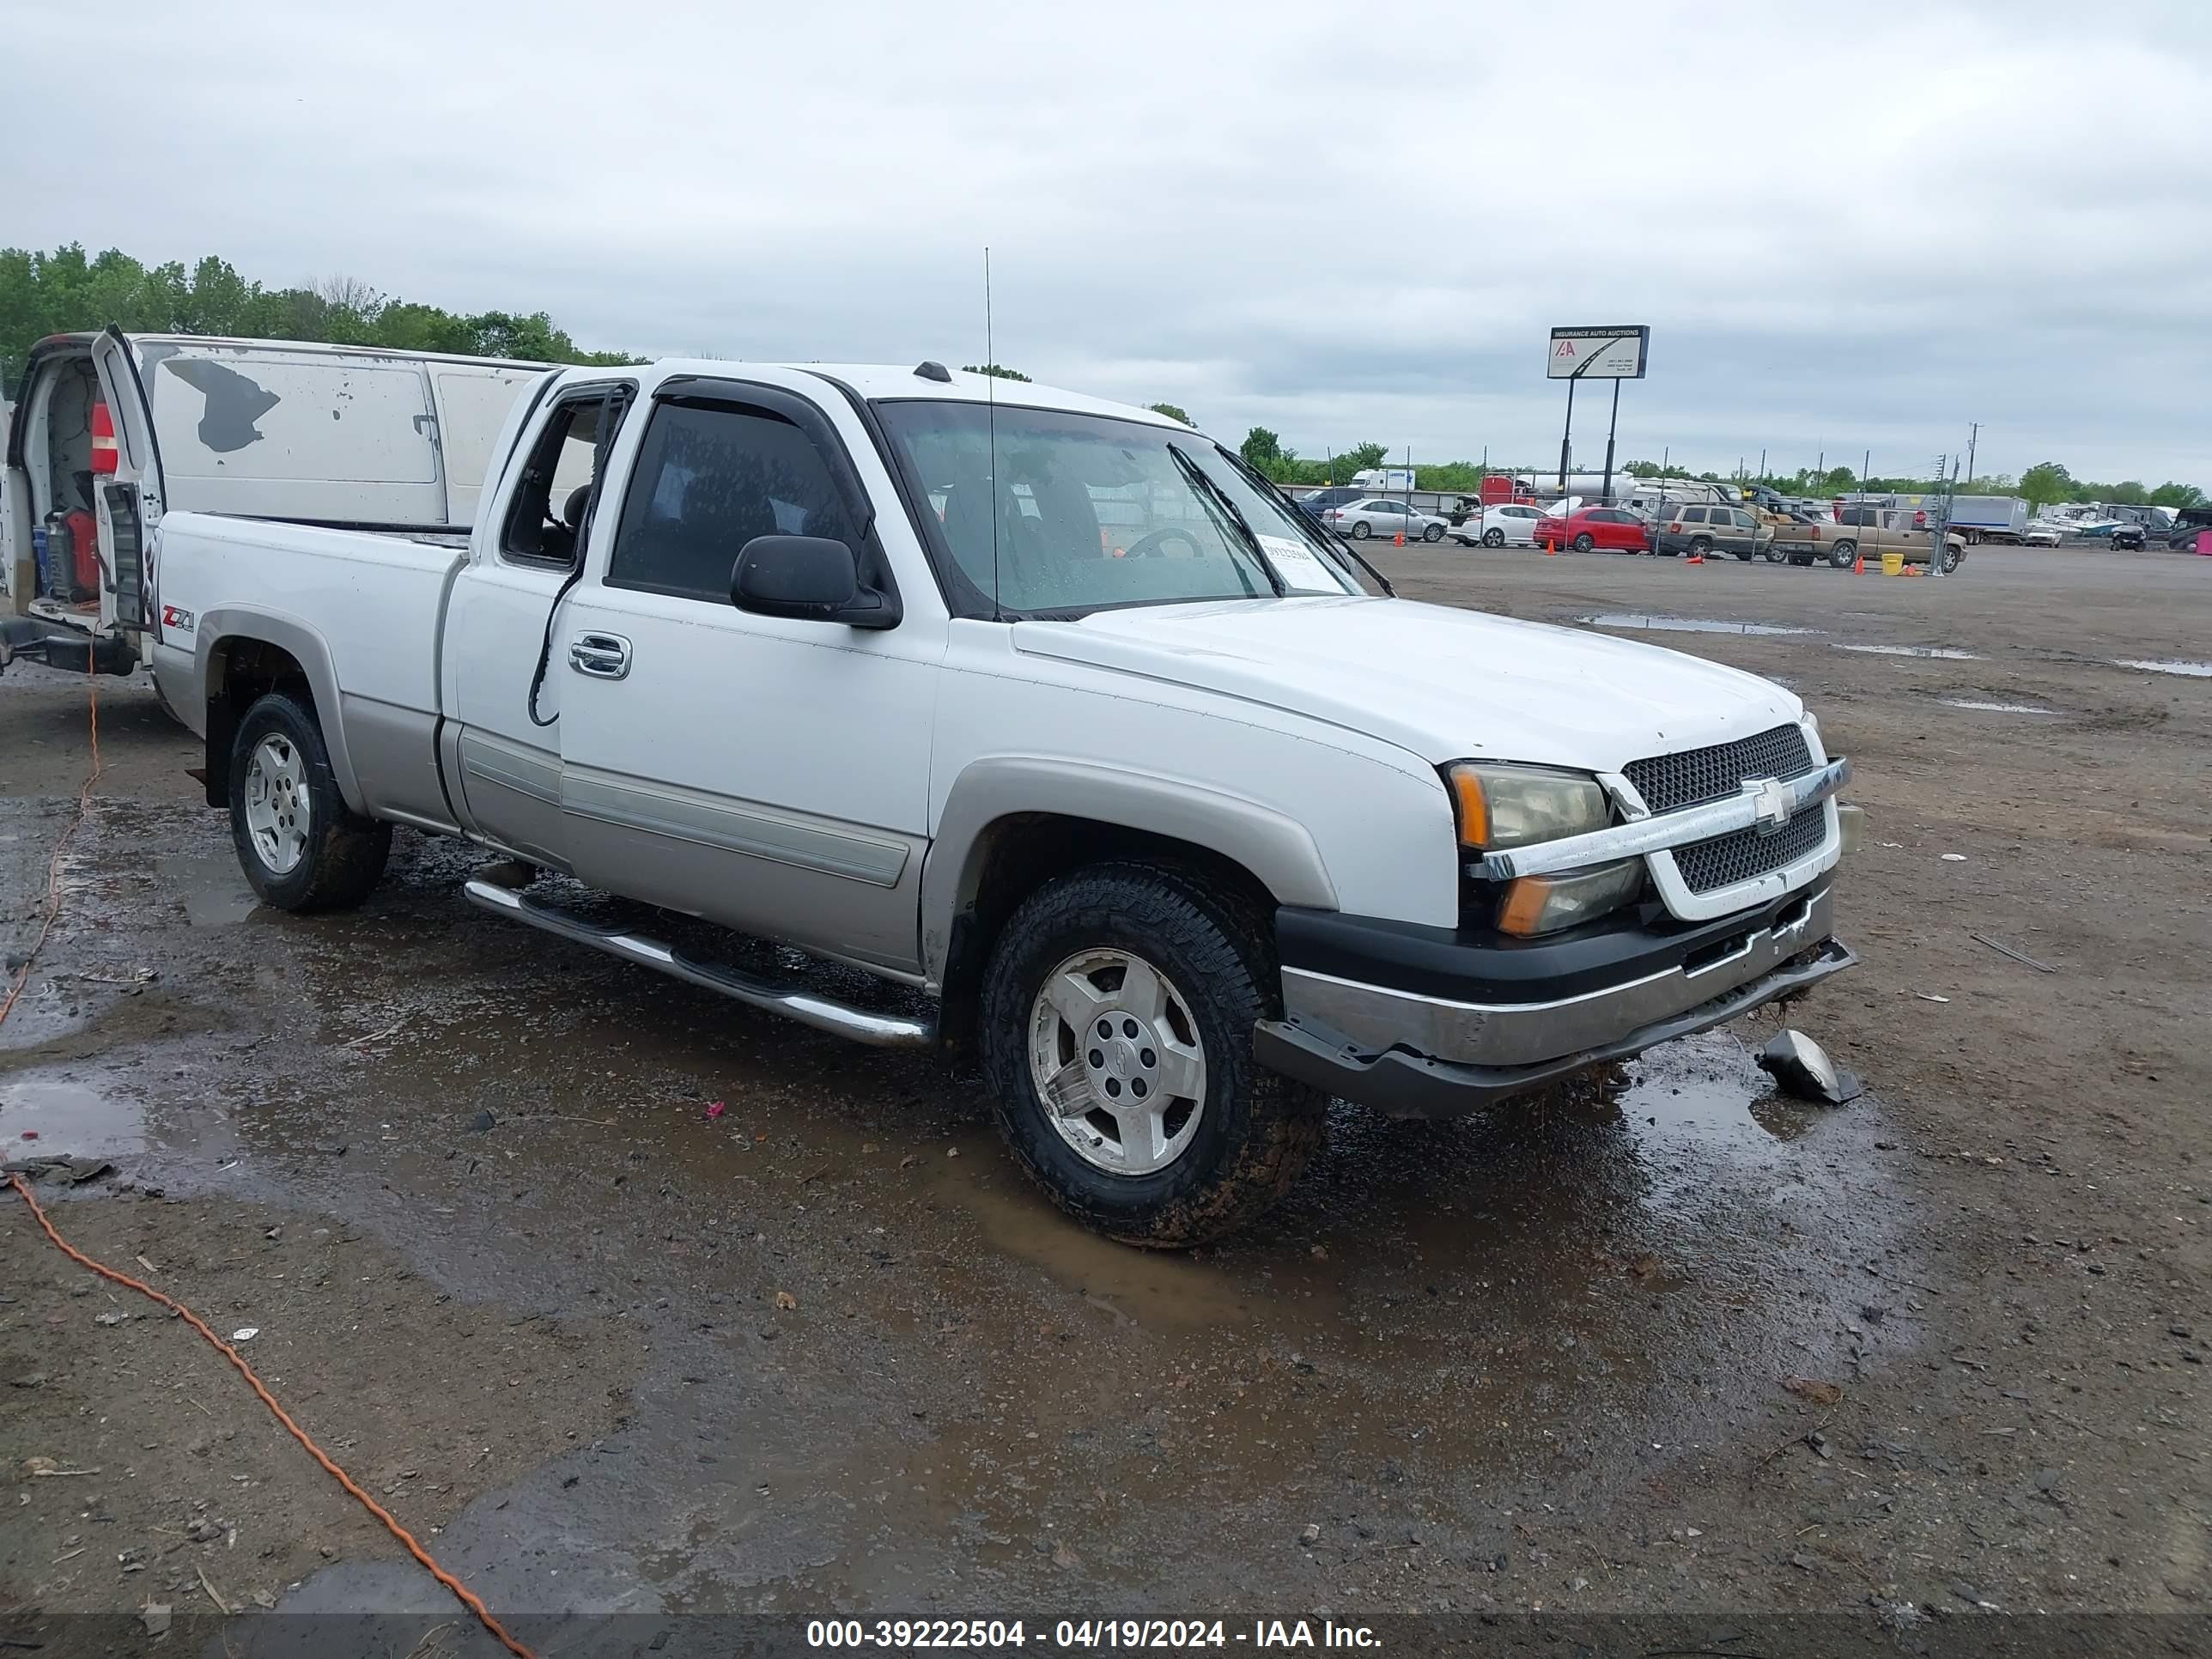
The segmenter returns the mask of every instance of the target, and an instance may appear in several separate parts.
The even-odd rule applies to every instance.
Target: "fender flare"
[[[921,892],[922,963],[929,983],[943,984],[956,919],[972,903],[990,853],[993,825],[1014,815],[1050,814],[1144,831],[1207,848],[1239,864],[1266,886],[1278,903],[1334,911],[1340,906],[1317,846],[1304,826],[1268,806],[1208,787],[1100,764],[1041,757],[994,757],[972,762],[952,781],[922,866]]]
[[[363,812],[363,801],[345,738],[338,682],[329,643],[312,625],[295,617],[243,607],[227,607],[203,613],[198,619],[193,684],[204,705],[208,693],[215,652],[240,641],[259,641],[284,650],[301,664],[308,681],[323,738],[330,756],[334,778],[349,810]]]

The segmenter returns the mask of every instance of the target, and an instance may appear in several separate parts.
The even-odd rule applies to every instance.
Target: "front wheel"
[[[1578,533],[1574,537],[1571,544],[1574,550],[1586,553],[1591,551],[1595,544],[1592,535],[1587,532]]]
[[[1370,538],[1372,533],[1371,526],[1368,521],[1356,521],[1352,527],[1352,533],[1354,539],[1364,540]]]
[[[1948,574],[1956,571],[1963,561],[1966,550],[1946,545],[1943,554],[1942,568],[1944,574]]]
[[[1828,559],[1832,568],[1841,569],[1849,568],[1855,562],[1857,554],[1856,542],[1847,539],[1835,544],[1830,550]]]
[[[1492,528],[1484,532],[1481,538],[1482,544],[1486,548],[1495,549],[1504,548],[1506,539],[1504,532],[1501,529]]]
[[[1324,1135],[1325,1097],[1260,1066],[1252,1053],[1254,1024],[1275,1013],[1265,921],[1255,912],[1170,866],[1123,861],[1079,870],[1042,886],[1010,918],[994,948],[982,985],[981,1045],[997,1118],[1014,1156],[1063,1212],[1097,1231],[1130,1243],[1175,1249],[1231,1232],[1264,1212],[1291,1186]]]
[[[1424,527],[1421,538],[1424,542],[1432,544],[1440,542],[1443,537],[1445,527],[1439,524],[1431,524]]]
[[[267,692],[252,705],[235,727],[228,770],[230,815],[234,842],[244,873],[263,902],[292,912],[348,908],[362,902],[380,878],[389,855],[392,827],[352,813],[337,785],[327,748],[313,710],[289,692]]]

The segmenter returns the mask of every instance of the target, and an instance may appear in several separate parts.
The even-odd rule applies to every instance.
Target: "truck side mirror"
[[[843,540],[807,536],[769,535],[755,538],[744,545],[733,565],[731,580],[731,602],[741,611],[794,619],[839,623],[856,628],[881,629],[896,626],[902,613],[896,599],[861,583],[855,551]]]

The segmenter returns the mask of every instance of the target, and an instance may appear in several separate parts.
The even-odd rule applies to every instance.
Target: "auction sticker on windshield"
[[[1346,582],[1302,544],[1287,538],[1262,534],[1255,538],[1287,588],[1296,592],[1341,594],[1346,591]]]

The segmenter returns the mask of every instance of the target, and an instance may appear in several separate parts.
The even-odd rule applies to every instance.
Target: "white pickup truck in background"
[[[677,362],[551,376],[510,414],[468,544],[173,512],[160,529],[154,661],[162,690],[206,738],[208,804],[227,808],[246,874],[269,903],[297,911],[361,902],[380,878],[394,824],[469,839],[526,867],[466,883],[483,908],[865,1042],[973,1048],[1015,1156],[1066,1210],[1112,1236],[1151,1245],[1192,1243],[1249,1220],[1289,1185],[1320,1140],[1330,1096],[1416,1116],[1484,1108],[1808,988],[1853,961],[1831,924],[1846,763],[1826,755],[1814,719],[1781,686],[1645,644],[1399,600],[1225,449],[1169,418],[1045,387],[945,371]],[[881,1000],[774,981],[674,945],[658,911],[784,943],[884,981]],[[585,919],[578,887],[638,902],[634,927]]]

